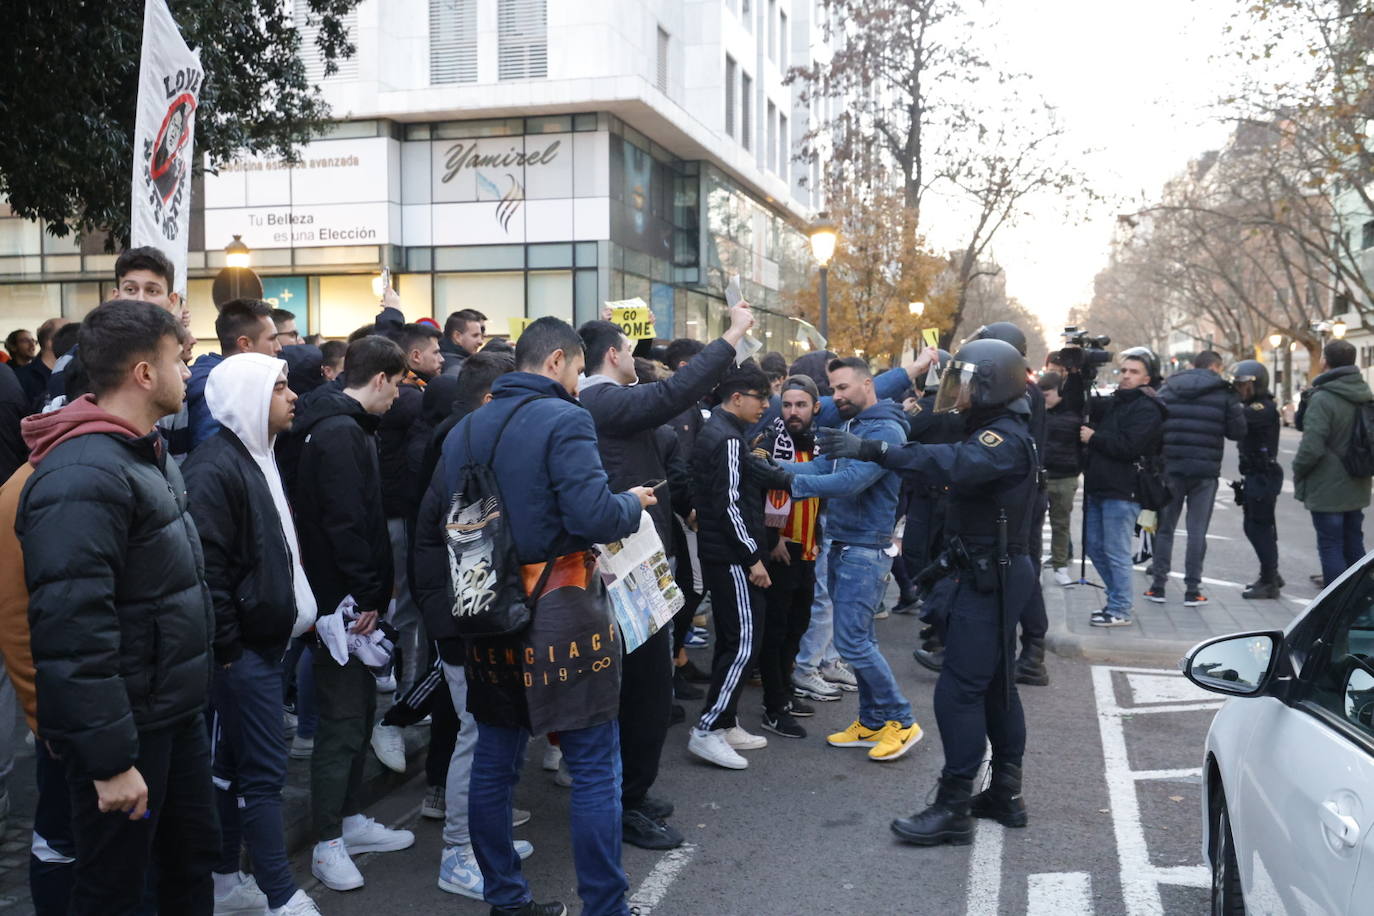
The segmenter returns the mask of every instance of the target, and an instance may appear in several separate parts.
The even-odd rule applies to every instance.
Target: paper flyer
[[[622,540],[596,546],[599,570],[607,590],[627,654],[635,650],[662,627],[669,623],[676,612],[684,606],[684,598],[674,579],[662,542],[648,513],[642,512],[638,531]]]

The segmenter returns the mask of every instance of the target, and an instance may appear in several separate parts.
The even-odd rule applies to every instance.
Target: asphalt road
[[[1051,657],[1052,686],[1023,689],[1029,728],[1025,791],[1032,823],[1022,831],[981,823],[974,846],[921,849],[894,842],[888,821],[924,806],[942,763],[931,703],[935,678],[909,659],[918,623],[897,615],[879,624],[880,639],[927,733],[923,742],[899,762],[872,764],[860,752],[827,747],[822,736],[849,723],[856,709],[853,694],[837,704],[820,704],[804,741],[771,737],[768,748],[748,753],[750,769],[738,772],[717,769],[688,757],[684,727],[673,727],[656,792],[677,804],[676,823],[690,845],[668,854],[626,847],[624,859],[636,912],[688,916],[793,916],[797,914],[1026,914],[1030,916],[1134,916],[1206,913],[1208,877],[1201,848],[1199,777],[1202,741],[1219,698],[1195,690],[1172,670],[1127,668]],[[423,787],[419,779],[378,806],[375,815],[418,832],[412,850],[361,859],[367,887],[344,895],[313,887],[304,855],[297,860],[298,872],[329,915],[429,912],[486,913],[484,904],[446,894],[435,886],[441,845],[439,824],[417,818]],[[536,812],[531,823],[516,832],[537,847],[525,870],[538,899],[561,899],[578,913],[567,826],[567,796],[531,758],[518,794],[519,804]],[[1257,568],[1229,489],[1223,481],[1210,534],[1205,576],[1234,582],[1250,582]],[[1291,495],[1291,480],[1279,505],[1281,566],[1294,598],[1314,595],[1306,576],[1319,569],[1309,517]],[[758,731],[760,691],[749,687],[740,709],[745,727]],[[1281,446],[1285,466],[1297,445],[1297,433],[1285,430]],[[1236,476],[1234,450],[1229,448],[1223,479]],[[1178,537],[1175,568],[1181,572],[1184,537]]]

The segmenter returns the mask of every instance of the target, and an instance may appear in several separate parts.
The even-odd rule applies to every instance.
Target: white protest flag
[[[204,75],[198,55],[186,46],[164,0],[146,0],[139,79],[138,105],[134,141],[131,222],[131,246],[154,246],[163,252],[174,266],[177,291],[185,292],[191,187],[191,169],[195,115]]]

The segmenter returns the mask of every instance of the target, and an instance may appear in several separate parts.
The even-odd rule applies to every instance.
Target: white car
[[[1203,778],[1204,851],[1212,868],[1212,914],[1256,914],[1374,914],[1374,558],[1373,554],[1328,587],[1285,631],[1254,632],[1213,639],[1194,648],[1182,662],[1184,673],[1197,686],[1234,697],[1216,715],[1207,736]]]

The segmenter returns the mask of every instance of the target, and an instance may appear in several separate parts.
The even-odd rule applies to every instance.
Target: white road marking
[[[1094,911],[1091,898],[1091,877],[1087,872],[1035,873],[1028,877],[1028,904],[1026,916],[1092,916]]]
[[[666,853],[655,865],[641,883],[628,902],[630,912],[636,916],[647,916],[659,905],[681,873],[690,862],[698,848],[695,844],[686,843],[681,846]]]
[[[993,821],[978,819],[970,862],[967,907],[967,916],[998,916],[1002,868],[1002,854],[1005,828]]]
[[[1131,691],[1134,704],[1173,703],[1214,699],[1215,695],[1203,690],[1184,678],[1173,675],[1127,673],[1126,679]]]
[[[1185,702],[1142,706],[1132,705],[1125,708],[1118,705],[1112,680],[1113,671],[1161,677],[1182,677],[1166,670],[1094,665],[1091,673],[1102,745],[1105,777],[1117,848],[1123,897],[1128,916],[1163,916],[1163,902],[1158,888],[1162,884],[1202,887],[1210,886],[1210,874],[1205,866],[1160,867],[1151,864],[1142,823],[1136,784],[1141,778],[1188,778],[1194,770],[1170,770],[1133,771],[1127,753],[1123,717],[1154,713],[1217,709],[1223,701],[1204,703]]]

